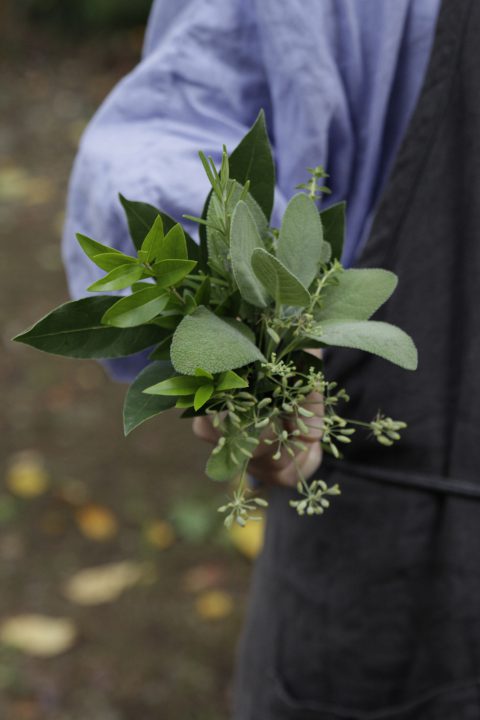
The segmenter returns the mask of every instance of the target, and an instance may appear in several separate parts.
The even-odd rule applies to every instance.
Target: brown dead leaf
[[[123,561],[85,569],[77,572],[68,580],[63,589],[64,595],[72,602],[82,605],[96,605],[114,601],[127,589],[139,583],[148,572],[148,567],[144,564],[131,561]]]
[[[77,524],[83,535],[89,539],[97,541],[105,541],[111,539],[118,531],[118,521],[112,511],[106,507],[94,504],[87,504],[77,510],[75,515]]]
[[[5,644],[16,648],[30,655],[45,657],[55,656],[68,650],[74,643],[77,636],[77,631],[73,622],[66,618],[54,618],[36,614],[25,614],[11,617],[4,620],[0,626],[0,641]]]

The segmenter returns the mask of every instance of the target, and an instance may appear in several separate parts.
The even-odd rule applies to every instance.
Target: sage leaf
[[[259,348],[242,333],[215,315],[202,305],[193,313],[183,318],[173,336],[171,348],[171,358],[173,365],[178,372],[187,375],[194,375],[196,369],[200,367],[208,372],[215,373],[237,368],[252,362],[265,359]]]
[[[102,318],[102,322],[117,327],[133,327],[147,323],[162,311],[168,303],[169,297],[162,289],[156,286],[150,286],[135,293],[129,296],[119,299],[113,306],[108,309]]]
[[[132,329],[119,329],[102,324],[102,318],[108,309],[117,302],[118,297],[108,297],[96,296],[69,302],[57,308],[44,317],[30,329],[13,339],[49,353],[78,358],[111,358],[127,356],[152,346],[164,337],[162,332],[152,324]]]
[[[257,249],[253,251],[251,263],[254,271],[258,278],[274,299],[275,301],[286,305],[304,307],[308,305],[310,301],[310,295],[308,291],[296,277],[275,257],[263,249]]]
[[[260,110],[259,114],[253,125],[229,157],[229,163],[230,177],[236,180],[243,186],[248,179],[250,183],[250,192],[262,209],[265,216],[269,219],[273,208],[275,181],[275,171],[272,153],[267,131],[264,111]]]
[[[344,240],[346,228],[346,203],[343,201],[333,205],[326,209],[320,212],[320,217],[322,224],[324,237],[331,247],[331,254],[332,260],[336,259],[340,261],[342,256]]]
[[[141,424],[148,419],[161,413],[175,405],[175,398],[155,396],[145,394],[144,391],[147,387],[168,377],[174,372],[170,362],[158,362],[153,362],[143,369],[128,389],[125,399],[123,411],[124,431],[126,435]]]
[[[413,370],[417,368],[418,361],[416,348],[411,337],[398,327],[387,323],[375,321],[347,320],[329,320],[321,323],[319,332],[306,334],[310,338],[316,340],[325,345],[359,349],[377,355],[405,369]]]
[[[349,269],[338,273],[336,284],[327,285],[321,295],[321,304],[315,312],[315,319],[321,322],[325,320],[344,319],[367,320],[385,303],[395,290],[398,280],[395,274],[389,271],[381,269]]]
[[[277,252],[277,257],[285,266],[304,286],[308,287],[317,275],[321,264],[330,250],[324,243],[322,225],[315,202],[305,194],[299,193],[292,198],[286,208],[283,218],[278,241]]]
[[[187,276],[196,265],[196,261],[190,260],[171,259],[161,260],[155,263],[152,268],[152,271],[155,275],[157,287],[164,288],[172,286],[180,282],[183,278]]]
[[[86,289],[91,292],[104,292],[120,290],[127,288],[137,281],[142,277],[144,272],[142,267],[137,264],[126,263],[112,270],[103,278],[95,282]]]
[[[236,283],[243,298],[249,303],[258,307],[266,307],[268,303],[268,295],[263,286],[259,281],[252,267],[251,258],[253,251],[264,246],[255,222],[246,204],[240,200],[234,211],[231,222],[231,233],[230,248],[232,268]]]
[[[207,240],[209,261],[211,268],[230,275],[230,238],[225,232],[225,211],[216,194],[212,193],[207,210]],[[226,206],[226,215],[231,217],[242,195],[256,225],[260,237],[266,236],[268,228],[268,221],[261,208],[250,193],[245,194],[244,189],[236,180],[230,180],[227,185],[228,199]]]

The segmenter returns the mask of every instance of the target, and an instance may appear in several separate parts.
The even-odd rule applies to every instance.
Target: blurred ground
[[[124,440],[120,423],[124,388],[109,381],[94,362],[55,358],[9,341],[11,337],[68,297],[58,249],[67,181],[80,131],[109,89],[138,60],[142,29],[80,41],[16,24],[0,42],[0,322],[1,327],[0,496],[0,621],[29,612],[71,621],[77,637],[64,637],[65,652],[42,658],[0,645],[0,719],[5,720],[212,720],[226,719],[234,649],[242,618],[250,566],[226,538],[214,512],[226,492],[206,479],[202,472],[206,451],[191,435],[189,423],[171,415],[151,421]],[[121,561],[130,561],[132,566],[121,566],[114,578],[103,577],[105,596],[119,596],[102,604],[88,593],[88,578],[81,576],[75,593],[64,586],[80,569]],[[27,631],[27,645],[36,636]],[[120,594],[121,585],[131,585]]]

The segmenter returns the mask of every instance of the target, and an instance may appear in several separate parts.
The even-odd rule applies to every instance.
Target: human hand
[[[299,435],[296,439],[305,445],[306,449],[294,449],[294,457],[288,454],[283,447],[279,460],[272,459],[272,446],[262,441],[273,437],[272,431],[267,427],[260,437],[260,443],[256,449],[247,467],[248,472],[262,483],[294,487],[298,481],[298,469],[306,480],[317,470],[322,458],[322,450],[320,442],[322,436],[323,414],[323,398],[320,393],[314,392],[306,397],[306,408],[314,414],[311,418],[301,418],[309,428],[308,434]],[[221,434],[218,429],[214,428],[210,416],[199,416],[193,419],[193,432],[199,438],[209,443],[217,444]],[[286,419],[283,424],[285,429],[290,432],[296,429],[293,420]],[[320,353],[314,350],[312,354]]]

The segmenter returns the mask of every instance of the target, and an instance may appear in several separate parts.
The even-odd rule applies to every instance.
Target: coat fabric
[[[396,293],[374,318],[398,324],[413,336],[419,348],[419,370],[411,374],[372,356],[349,350],[332,350],[327,363],[327,376],[338,379],[352,397],[347,415],[369,420],[379,410],[409,423],[401,442],[388,449],[358,437],[343,461],[324,462],[317,473],[330,484],[338,482],[343,492],[322,517],[298,517],[288,502],[295,492],[277,487],[271,493],[265,546],[256,568],[248,618],[240,647],[235,696],[234,720],[480,720],[480,91],[480,2],[476,0],[443,0],[424,84],[377,213],[370,235],[356,266],[383,267],[395,271],[401,279]]]

